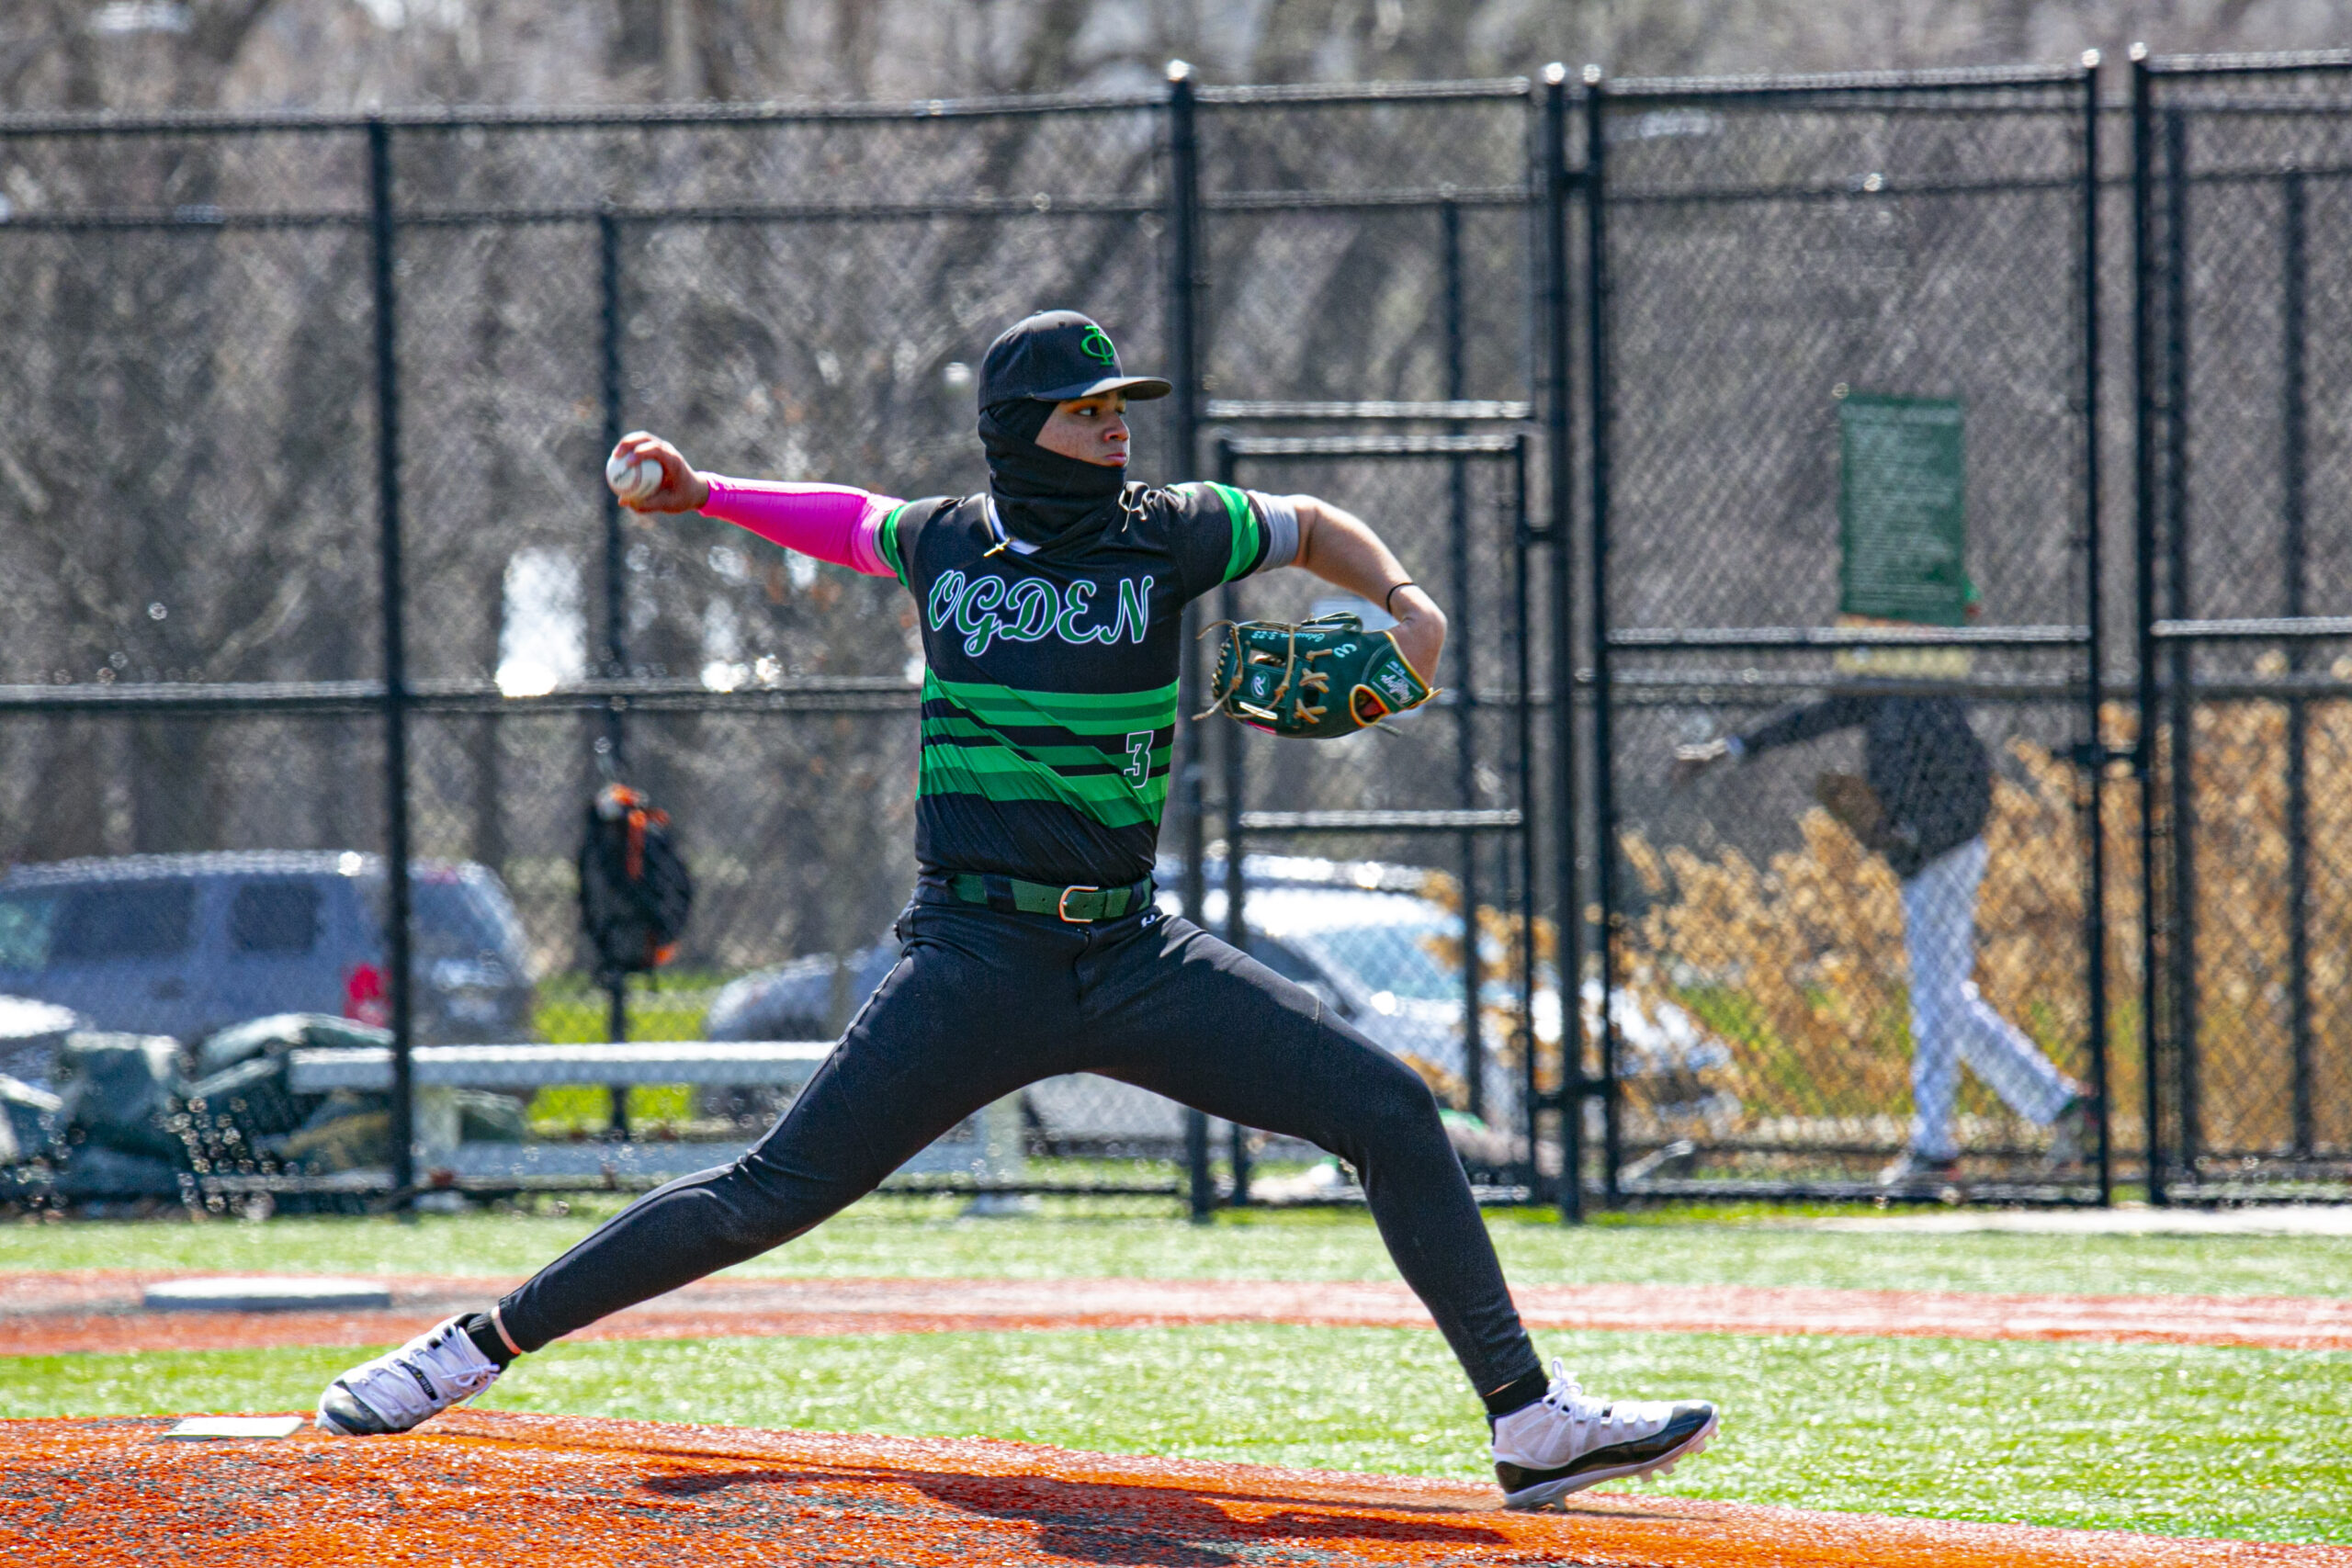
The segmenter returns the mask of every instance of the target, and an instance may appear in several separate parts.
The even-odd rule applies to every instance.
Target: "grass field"
[[[709,1005],[730,975],[698,971],[663,971],[658,983],[632,982],[628,996],[628,1035],[635,1040],[695,1040],[702,1038]],[[535,990],[535,1037],[551,1043],[603,1043],[610,1038],[607,996],[590,975],[564,970],[541,980]],[[565,1085],[541,1089],[534,1096],[527,1114],[536,1135],[559,1138],[576,1131],[597,1133],[611,1123],[611,1099],[605,1086]],[[639,1085],[627,1090],[628,1110],[632,1125],[642,1130],[684,1123],[693,1116],[694,1091],[683,1085]]]
[[[1512,1279],[1530,1283],[1701,1283],[2005,1292],[2352,1296],[2352,1238],[2300,1236],[2156,1236],[1822,1232],[1786,1223],[1788,1210],[1613,1215],[1573,1230],[1533,1213],[1493,1212],[1487,1221]],[[1204,1228],[1176,1223],[1169,1202],[1129,1203],[1125,1213],[1074,1203],[1035,1217],[962,1220],[960,1200],[873,1198],[791,1245],[729,1271],[739,1277],[1076,1277],[1386,1280],[1395,1273],[1367,1216],[1351,1210],[1227,1213]],[[524,1276],[559,1254],[619,1204],[594,1199],[560,1214],[422,1216],[415,1220],[281,1217],[264,1224],[130,1222],[0,1224],[0,1269],[120,1268]]]
[[[2178,1346],[1547,1332],[1538,1341],[1602,1393],[1704,1394],[1725,1409],[1725,1440],[1662,1485],[1675,1495],[1939,1517],[2352,1544],[2352,1356]],[[560,1345],[535,1358],[482,1402],[489,1407],[770,1427],[1021,1438],[1098,1450],[1461,1476],[1483,1473],[1476,1411],[1436,1335],[1424,1331],[1222,1325],[1191,1328]],[[2321,1238],[1860,1235],[1804,1230],[1750,1215],[1658,1216],[1569,1230],[1501,1213],[1490,1221],[1514,1278],[1530,1282],[1646,1281],[2058,1292],[2352,1295],[2352,1242]],[[1390,1273],[1368,1219],[1348,1212],[1236,1217],[1199,1229],[1157,1215],[957,1220],[947,1202],[876,1201],[738,1272],[763,1275],[1380,1279]],[[593,1214],[278,1221],[266,1224],[96,1224],[0,1227],[0,1269],[121,1267],[520,1275],[582,1234]],[[303,1408],[353,1350],[288,1349],[0,1359],[0,1416],[16,1416]]]

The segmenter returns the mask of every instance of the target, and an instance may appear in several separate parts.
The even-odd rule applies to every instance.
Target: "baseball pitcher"
[[[1111,338],[1087,316],[1056,310],[1017,322],[987,351],[978,397],[989,486],[974,496],[902,500],[841,486],[752,482],[697,472],[671,444],[641,432],[620,442],[606,471],[617,493],[640,513],[702,512],[819,558],[900,582],[916,605],[925,656],[917,822],[918,886],[897,924],[898,964],[780,1121],[740,1160],[651,1191],[487,1311],[463,1315],[334,1380],[320,1399],[317,1426],[346,1436],[401,1431],[485,1388],[518,1358],[619,1310],[791,1241],[865,1194],[920,1150],[981,1107],[1048,1076],[1091,1071],[1237,1122],[1310,1141],[1355,1168],[1385,1242],[1486,1403],[1498,1474],[1510,1506],[1539,1507],[1599,1482],[1657,1472],[1706,1445],[1718,1423],[1706,1402],[1611,1403],[1586,1396],[1555,1362],[1548,1378],[1522,1327],[1466,1180],[1423,1080],[1295,985],[1155,903],[1151,876],[1177,720],[1182,606],[1228,581],[1294,565],[1390,610],[1396,629],[1371,635],[1347,621],[1222,628],[1215,703],[1245,722],[1302,737],[1345,733],[1427,699],[1444,640],[1445,618],[1363,521],[1325,502],[1198,483],[1159,489],[1127,481],[1126,401],[1168,395],[1167,380],[1123,374]]]

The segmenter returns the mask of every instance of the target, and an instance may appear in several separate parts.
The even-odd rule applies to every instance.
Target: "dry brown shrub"
[[[2246,702],[2200,705],[2192,720],[2191,891],[2197,1094],[2202,1145],[2216,1150],[2282,1153],[2292,1147],[2293,1018],[2288,784],[2290,716],[2285,703]],[[2352,867],[2343,847],[2352,843],[2352,704],[2319,701],[2306,705],[2309,898],[2306,906],[2314,1143],[2339,1152],[2352,1140],[2352,1066],[2345,1046],[2352,1026],[2346,992],[2347,937],[2352,937]],[[2273,655],[2259,667],[2267,674],[2283,671],[2285,660]]]
[[[1803,848],[1758,864],[1734,849],[1709,854],[1626,833],[1620,849],[1647,907],[1622,929],[1617,982],[1644,1006],[1680,1005],[1734,1050],[1732,1066],[1713,1076],[1741,1098],[1745,1134],[1781,1142],[1892,1141],[1909,1112],[1907,989],[1897,882],[1884,863],[1816,807],[1799,819]],[[2197,1083],[2201,1144],[2212,1149],[2283,1154],[2290,1145],[2293,1033],[2288,823],[2289,707],[2278,702],[2202,704],[2194,716],[2191,832]],[[2091,1010],[2085,954],[2088,852],[2082,786],[2069,760],[2030,741],[2011,741],[1986,830],[1989,869],[1980,895],[1977,981],[1984,998],[2075,1077],[2089,1080]],[[2315,1142],[2324,1154],[2352,1143],[2352,703],[2316,701],[2306,705],[2309,884],[2307,922]],[[2143,1148],[2139,789],[2120,768],[2105,791],[2109,1098],[2118,1152]],[[1963,1078],[1962,1131],[1970,1143],[2031,1141],[1981,1086]],[[1652,1086],[1627,1083],[1630,1137],[1675,1136],[1679,1130],[1654,1113]],[[2120,752],[2134,741],[2134,715],[2113,705],[2101,715],[2105,743]],[[1510,953],[1518,933],[1513,918],[1482,908],[1482,926]],[[1489,1016],[1487,1041],[1515,1061],[1510,1016]],[[1555,930],[1537,921],[1540,963],[1552,968]],[[1458,894],[1444,877],[1432,877],[1430,896],[1458,908]],[[1588,1039],[1588,1070],[1598,1071],[1598,1043]]]

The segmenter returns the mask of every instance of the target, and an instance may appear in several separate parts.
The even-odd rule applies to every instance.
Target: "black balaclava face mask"
[[[1035,442],[1057,405],[1039,399],[1012,399],[983,406],[977,424],[990,471],[990,488],[1005,527],[1014,537],[1043,546],[1068,535],[1114,502],[1125,485],[1125,467],[1088,463],[1045,449]]]

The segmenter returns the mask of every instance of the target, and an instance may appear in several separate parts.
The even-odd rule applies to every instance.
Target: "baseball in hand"
[[[649,498],[661,489],[664,479],[663,467],[658,458],[649,456],[633,460],[617,454],[608,459],[605,474],[608,484],[622,503],[633,505]]]

